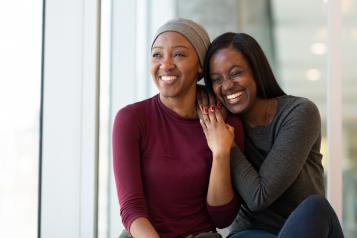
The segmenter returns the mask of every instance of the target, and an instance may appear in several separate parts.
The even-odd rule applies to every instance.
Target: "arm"
[[[114,173],[118,197],[119,199],[122,221],[126,229],[132,233],[136,237],[159,237],[149,220],[146,209],[146,204],[143,189],[141,173],[140,150],[140,140],[141,136],[139,120],[135,113],[136,112],[129,107],[127,107],[118,112],[113,125],[113,136],[112,140],[113,146],[113,159]]]
[[[143,238],[149,237],[150,238],[159,238],[159,236],[155,229],[152,225],[150,221],[146,218],[142,217],[139,218],[134,220],[131,226],[130,227],[130,232],[133,237],[138,238],[142,237]]]
[[[269,206],[287,190],[296,179],[305,164],[312,147],[317,142],[320,137],[321,124],[320,117],[317,107],[311,101],[305,101],[302,103],[297,104],[294,108],[290,110],[278,130],[273,146],[257,172],[250,163],[244,156],[238,148],[235,148],[232,155],[236,158],[232,160],[233,182],[235,187],[251,211],[259,211]]]
[[[234,136],[234,129],[227,124],[225,124],[221,114],[218,110],[210,110],[209,114],[202,114],[201,117],[200,122],[207,140],[208,145],[212,152],[212,163],[207,198],[208,205],[217,206],[226,204],[233,199],[234,193],[231,182],[230,169],[230,151],[233,144]]]
[[[218,227],[225,227],[231,224],[239,208],[239,204],[235,196],[231,181],[230,164],[230,153],[234,138],[234,129],[224,122],[223,118],[220,112],[211,110],[208,115],[206,114],[201,114],[201,125],[205,134],[208,144],[208,145],[212,152],[212,164],[209,181],[207,200],[208,209],[213,219]],[[208,133],[209,130],[212,133]]]

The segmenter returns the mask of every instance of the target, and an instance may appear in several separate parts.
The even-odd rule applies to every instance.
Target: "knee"
[[[311,208],[311,211],[318,212],[322,214],[328,214],[331,210],[332,208],[330,204],[326,198],[320,195],[311,195],[306,198],[305,199],[302,203],[305,206],[309,208],[309,211]]]
[[[326,203],[328,203],[327,199],[324,197],[320,195],[316,194],[312,195],[311,195],[305,198],[305,199],[302,201],[310,204],[319,205],[326,205]]]

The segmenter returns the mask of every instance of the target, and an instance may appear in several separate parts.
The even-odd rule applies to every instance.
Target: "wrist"
[[[229,159],[230,157],[230,151],[214,151],[216,152],[212,152],[213,159],[216,160],[222,160]]]

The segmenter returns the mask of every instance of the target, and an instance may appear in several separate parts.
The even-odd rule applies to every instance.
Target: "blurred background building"
[[[110,238],[117,237],[123,228],[120,220],[111,162],[111,127],[113,118],[118,109],[130,103],[147,98],[157,93],[148,72],[151,38],[158,27],[170,18],[181,17],[193,19],[204,26],[212,39],[225,31],[246,32],[256,38],[267,55],[279,82],[287,93],[309,98],[318,105],[323,122],[323,138],[322,149],[329,199],[339,215],[347,238],[357,237],[357,112],[357,69],[355,65],[357,46],[357,0],[220,0],[42,0],[13,0],[0,2],[0,159],[0,237],[23,237]]]

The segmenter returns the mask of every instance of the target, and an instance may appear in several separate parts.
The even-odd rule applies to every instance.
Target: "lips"
[[[159,80],[160,80],[165,84],[170,85],[174,83],[177,79],[178,77],[175,75],[161,75],[160,77],[159,75]]]
[[[242,92],[234,92],[236,93],[228,94],[225,96],[225,99],[228,103],[233,104],[239,102],[240,99],[242,94],[244,93]]]
[[[173,81],[178,77],[174,76],[161,76],[160,79],[164,81],[169,82]]]

